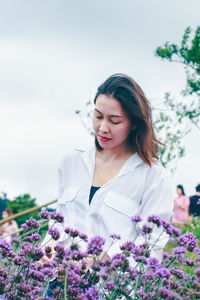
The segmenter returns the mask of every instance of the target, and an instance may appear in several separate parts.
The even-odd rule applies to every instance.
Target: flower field
[[[200,299],[200,252],[198,235],[199,222],[198,218],[181,230],[173,226],[168,222],[155,215],[149,216],[147,220],[143,220],[138,216],[132,217],[131,222],[141,223],[141,233],[145,242],[136,246],[133,241],[128,241],[122,244],[120,252],[109,259],[105,252],[102,256],[105,239],[97,235],[90,239],[84,234],[75,229],[67,227],[65,231],[71,242],[67,249],[59,242],[60,234],[55,224],[65,221],[62,215],[56,212],[43,211],[38,215],[45,220],[50,219],[54,222],[53,226],[49,227],[48,232],[55,246],[44,245],[41,248],[42,237],[40,223],[32,217],[21,226],[26,234],[22,239],[13,239],[12,244],[0,239],[0,299],[41,299],[45,300],[52,299],[87,299],[91,300],[102,299]],[[150,241],[155,228],[160,230],[160,239],[169,234],[169,241],[164,250],[162,263],[152,255],[152,249],[156,247],[156,242],[153,246]],[[120,235],[112,234],[112,244],[120,240]],[[85,244],[84,251],[80,247],[80,242]]]

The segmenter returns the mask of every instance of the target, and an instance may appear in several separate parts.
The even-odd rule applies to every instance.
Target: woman
[[[144,241],[138,226],[130,221],[131,216],[138,214],[144,218],[152,214],[160,215],[164,219],[170,220],[173,206],[171,184],[165,170],[159,163],[157,154],[159,141],[156,139],[152,125],[150,105],[143,92],[136,82],[128,76],[121,74],[117,74],[108,78],[98,89],[94,101],[93,125],[95,134],[95,144],[87,149],[75,150],[63,159],[59,168],[59,193],[57,207],[57,211],[62,213],[66,219],[64,225],[56,225],[61,233],[60,241],[68,246],[68,238],[63,229],[68,226],[76,228],[85,233],[90,237],[97,235],[104,237],[107,241],[104,250],[109,258],[120,251],[120,245],[126,240],[131,240],[139,244]],[[162,250],[168,239],[162,239],[152,251],[152,255],[161,259]],[[117,233],[121,235],[121,239],[110,247],[112,233]],[[161,230],[156,229],[152,236],[152,245],[159,235]],[[46,236],[44,244],[50,237]]]
[[[177,196],[174,200],[174,211],[173,215],[172,220],[173,223],[179,225],[184,225],[185,221],[188,219],[189,215],[188,211],[189,211],[190,200],[189,199],[185,194],[185,193],[184,189],[182,185],[177,185],[177,190],[178,198]]]
[[[7,242],[11,242],[13,238],[17,236],[19,234],[15,232],[18,230],[18,226],[15,220],[11,220],[9,221],[4,223],[0,228],[0,234],[1,238],[5,239]],[[12,216],[12,210],[8,208],[6,208],[2,213],[2,219],[4,220],[11,216]]]

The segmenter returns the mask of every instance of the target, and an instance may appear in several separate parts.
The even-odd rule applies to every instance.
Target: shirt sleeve
[[[154,178],[150,178],[144,191],[140,207],[139,215],[145,220],[151,215],[155,215],[159,216],[163,219],[170,221],[172,216],[173,208],[173,204],[172,185],[171,181],[168,176],[163,170],[164,175],[159,177],[159,172]],[[161,262],[162,259],[162,252],[168,240],[168,236],[164,231],[163,233],[163,228],[159,228],[154,224],[153,230],[151,234],[150,244],[152,248],[151,256],[157,257]],[[138,231],[138,235],[135,241],[136,245],[145,242],[144,237],[141,233],[141,229],[143,225],[144,221],[140,223],[139,222],[137,227]]]
[[[63,181],[62,166],[62,162],[63,162],[62,160],[58,169],[58,195],[57,206],[56,211],[60,213],[62,213],[61,206],[59,203],[59,199],[61,199],[64,190],[63,185]],[[56,241],[59,242],[64,242],[66,239],[67,241],[67,235],[64,231],[64,224],[62,223],[55,223],[55,221],[54,220],[50,220],[48,224],[48,227],[52,227],[58,229],[58,230],[60,233],[60,238]],[[42,246],[46,246],[51,239],[52,241],[52,239],[51,235],[47,232],[44,239],[41,244]]]

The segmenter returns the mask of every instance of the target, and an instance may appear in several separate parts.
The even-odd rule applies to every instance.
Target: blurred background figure
[[[18,226],[15,220],[9,220],[11,221],[5,222],[2,226],[1,224],[0,231],[0,238],[7,240],[5,241],[11,242],[13,238],[20,234],[15,232],[18,230]],[[6,219],[11,216],[12,216],[12,210],[8,208],[7,208],[3,210],[2,215],[2,219]]]
[[[190,216],[194,217],[199,216],[200,216],[200,205],[197,204],[197,202],[200,198],[200,184],[198,184],[195,189],[196,189],[196,194],[190,197],[190,203],[189,212]]]
[[[0,196],[0,221],[2,218],[2,213],[5,208],[6,210],[9,200],[7,198],[7,194],[3,192],[2,192]]]
[[[172,223],[182,225],[184,225],[185,221],[189,218],[189,208],[190,202],[189,198],[185,195],[185,193],[184,189],[182,185],[177,185],[177,190],[178,198],[177,196],[174,200],[174,210],[172,219]]]

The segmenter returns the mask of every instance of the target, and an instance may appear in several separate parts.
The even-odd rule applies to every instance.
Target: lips
[[[100,135],[99,134],[99,139],[104,142],[107,142],[111,140],[112,139],[104,137]]]

